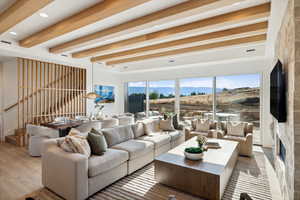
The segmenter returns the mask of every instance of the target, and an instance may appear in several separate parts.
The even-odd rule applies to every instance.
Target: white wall
[[[153,81],[158,80],[173,80],[177,78],[209,77],[223,75],[245,74],[258,73],[262,74],[261,93],[261,115],[262,121],[261,128],[263,135],[263,146],[267,147],[271,147],[273,142],[269,128],[270,128],[270,123],[267,123],[269,116],[269,79],[268,70],[266,70],[270,68],[270,61],[263,57],[255,57],[257,58],[246,59],[242,59],[227,61],[214,62],[203,64],[195,64],[187,66],[177,66],[177,67],[159,70],[149,70],[134,72],[122,73],[121,77],[123,86],[126,82],[135,81],[142,81],[149,80]],[[124,94],[119,101],[122,103],[121,107],[124,107]]]
[[[12,60],[4,62],[2,64],[3,69],[2,70],[2,80],[1,84],[2,92],[2,97],[3,102],[2,105],[2,109],[4,109],[16,103],[17,103],[18,90],[17,87],[17,63],[16,59],[12,59]],[[4,135],[9,135],[13,134],[15,129],[17,128],[17,107],[15,107],[15,108],[7,112],[3,113],[3,129]]]
[[[0,141],[3,141],[4,139],[3,118],[3,96],[4,98],[3,91],[3,67],[1,62],[0,64]]]
[[[268,29],[266,47],[266,56],[272,59],[274,58],[275,52],[275,46],[278,33],[280,29],[282,20],[286,9],[288,4],[288,0],[271,0],[271,11],[270,16],[268,22]]]
[[[93,75],[94,81],[94,85],[103,85],[114,86],[115,88],[115,101],[114,103],[102,104],[105,106],[103,112],[106,115],[120,114],[120,113],[124,112],[123,100],[124,92],[122,82],[121,82],[119,73],[110,71],[102,68],[100,64],[94,64],[94,71]],[[87,87],[88,91],[92,91],[92,66],[87,67]],[[87,110],[89,114],[94,108],[94,104],[93,100],[87,100]]]

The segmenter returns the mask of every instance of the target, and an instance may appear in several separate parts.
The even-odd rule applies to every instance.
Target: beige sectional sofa
[[[102,129],[108,145],[108,150],[101,156],[97,156],[93,155],[88,158],[82,154],[68,153],[61,149],[57,144],[57,139],[46,140],[45,142],[42,158],[42,181],[43,185],[64,198],[68,200],[82,200],[102,189],[121,178],[141,168],[154,160],[155,156],[157,156],[184,142],[186,140],[183,132],[179,130],[167,131],[161,131],[157,125],[159,120],[149,120],[143,123],[140,122],[133,125],[119,126],[112,128]],[[147,130],[144,129],[147,124]],[[149,126],[151,130],[149,131]]]

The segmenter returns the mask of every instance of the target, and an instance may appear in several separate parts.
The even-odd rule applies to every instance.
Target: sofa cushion
[[[99,121],[88,121],[90,122],[86,122],[81,125],[75,128],[78,130],[83,133],[86,133],[90,132],[92,128],[96,130],[100,130],[101,128],[101,122]]]
[[[92,177],[107,171],[120,165],[128,160],[129,156],[128,152],[109,148],[102,156],[98,156],[94,155],[89,158],[88,163],[88,173],[89,177]]]
[[[230,135],[234,136],[238,136],[242,137],[245,136],[245,128],[246,124],[243,122],[228,122],[227,125],[227,134]]]
[[[155,148],[158,148],[166,144],[170,143],[171,139],[171,136],[167,134],[150,134],[152,135],[143,136],[138,138],[139,140],[143,140],[153,142],[155,146]]]
[[[146,119],[148,120],[144,120],[142,121],[144,125],[144,130],[145,134],[149,135],[150,134],[154,133],[159,132],[161,131],[159,127],[159,120],[151,119]]]
[[[132,125],[132,129],[134,134],[134,137],[137,138],[142,136],[146,133],[144,131],[144,127],[143,123],[139,122],[136,122],[138,123]]]
[[[123,142],[134,138],[133,130],[132,129],[131,125],[128,125],[124,126],[119,126],[111,128],[103,129],[101,130],[103,133],[106,139],[106,141],[108,145],[108,147],[110,147]]]
[[[231,140],[239,142],[245,142],[246,141],[246,137],[235,136],[229,135],[225,135],[224,138],[225,139]]]
[[[172,118],[164,120],[159,120],[159,128],[164,131],[171,131],[175,130],[174,126],[173,125]]]
[[[144,155],[144,154],[152,152],[154,148],[154,144],[152,142],[141,140],[129,140],[113,146],[112,147],[113,149],[117,149],[127,151],[129,154],[129,159],[131,160]]]
[[[110,128],[115,127],[119,125],[119,120],[114,118],[109,118],[107,119],[102,119],[101,121],[103,130],[105,128]]]
[[[175,131],[168,132],[168,133],[171,137],[171,141],[175,141],[176,140],[182,136],[182,133],[179,131],[175,130]]]
[[[209,131],[210,127],[210,120],[208,119],[205,120],[201,119],[202,120],[197,120],[196,125],[196,131],[203,132]]]
[[[208,136],[208,132],[192,131],[191,130],[190,135],[194,136],[203,135],[201,136],[206,136],[207,137]]]

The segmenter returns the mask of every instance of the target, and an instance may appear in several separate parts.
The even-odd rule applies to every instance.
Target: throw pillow
[[[144,128],[143,123],[139,122],[136,122],[138,123],[132,125],[132,129],[134,134],[135,139],[136,138],[140,137],[144,135]]]
[[[88,133],[79,131],[78,129],[74,128],[72,128],[69,132],[68,136],[80,136],[86,138]]]
[[[196,131],[203,132],[205,132],[209,131],[210,127],[210,121],[209,119],[203,120],[205,119],[200,119],[196,121]]]
[[[90,157],[91,153],[91,150],[88,142],[86,138],[81,136],[76,135],[74,136],[68,136],[70,135],[66,136],[62,144],[61,143],[61,148],[68,152],[77,153],[78,153],[88,156],[86,157]]]
[[[164,114],[163,117],[164,120],[171,119],[173,120],[173,127],[177,130],[181,129],[180,128],[177,115],[177,114],[169,116],[171,115],[168,115]]]
[[[98,131],[94,129],[92,129],[88,134],[87,140],[88,140],[91,149],[91,153],[97,155],[103,155],[104,151],[105,153],[107,149],[107,145],[106,140],[102,132]]]
[[[177,115],[176,113],[172,118],[173,120],[173,125],[175,129],[180,130],[180,128]]]
[[[171,131],[175,130],[173,124],[172,119],[169,119],[165,120],[160,120],[159,122],[159,126],[161,130],[166,131]]]
[[[144,131],[146,135],[149,135],[153,133],[154,131],[154,127],[153,120],[145,120],[142,122],[144,126]]]
[[[228,122],[227,125],[227,134],[230,135],[235,136],[244,137],[245,125],[245,123],[241,122]]]

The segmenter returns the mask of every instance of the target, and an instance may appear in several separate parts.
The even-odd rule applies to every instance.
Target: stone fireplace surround
[[[271,128],[274,140],[273,147],[274,165],[277,176],[279,180],[282,195],[284,200],[300,200],[300,0],[284,0],[289,2],[280,28],[276,42],[274,63],[279,58],[283,64],[286,76],[287,96],[287,123],[278,123],[276,119],[273,118],[273,124]],[[279,156],[279,141],[282,142],[286,149],[286,157],[284,163]]]

